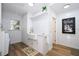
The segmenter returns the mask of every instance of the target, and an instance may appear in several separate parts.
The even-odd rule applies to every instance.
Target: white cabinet
[[[11,30],[10,32],[9,30],[10,38],[10,44],[15,44],[13,43],[21,42],[21,38],[22,40],[21,35],[21,31],[19,30]]]
[[[48,49],[47,39],[46,39],[44,35],[36,35],[38,36],[29,34],[28,36],[27,43],[25,43],[38,51],[44,55],[47,53]],[[36,38],[35,39],[35,37],[36,37]]]
[[[9,40],[9,34],[4,32],[3,30],[1,33],[0,31],[0,49],[1,55],[5,55],[8,54],[9,46],[9,42],[10,38]]]
[[[2,54],[3,55],[7,55],[8,53],[9,48],[9,44],[10,38],[9,40],[9,35],[10,34],[6,33],[4,35],[3,47],[2,51],[3,49]]]
[[[38,50],[38,40],[33,40],[33,48],[37,50]]]
[[[2,53],[2,49],[3,45],[4,35],[3,37],[4,33],[0,31],[0,56]]]
[[[44,38],[40,36],[38,36],[38,51],[42,53],[43,53],[44,49],[45,49],[44,46]]]

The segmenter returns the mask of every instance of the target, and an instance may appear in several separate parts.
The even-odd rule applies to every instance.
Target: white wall
[[[0,4],[0,29],[1,27],[1,2]]]
[[[49,32],[49,18],[47,13],[45,13],[41,15],[34,18],[32,18],[33,27],[34,33],[39,34],[43,34],[44,33],[48,34]]]
[[[22,42],[26,44],[27,44],[27,36],[28,38],[27,33],[27,14],[23,16],[22,23]]]
[[[29,43],[33,41],[29,41],[28,38],[28,32],[29,34],[31,27],[32,29],[32,24],[30,19],[31,15],[31,14],[28,13],[24,15],[22,21],[22,42],[25,43],[25,44],[30,46],[31,44]]]
[[[27,13],[27,31],[28,33],[31,32],[32,26],[31,14],[29,13]]]
[[[57,24],[56,23],[57,27],[56,25],[57,31],[56,29],[57,36],[57,40],[55,41],[59,44],[67,46],[74,48],[75,48],[79,49],[79,22],[78,24],[79,20],[79,10],[74,10],[76,11],[69,11],[69,12],[58,15],[56,22]],[[62,33],[62,19],[66,18],[70,18],[68,17],[75,17],[75,22],[76,20],[75,25],[75,29],[76,33],[74,34],[66,34]]]
[[[13,44],[11,43],[21,42],[21,38],[22,40],[21,35],[21,31],[19,30],[15,30],[13,34],[13,31],[10,30],[10,20],[20,20],[21,22],[22,18],[20,15],[19,15],[15,13],[8,11],[2,11],[2,28],[4,31],[9,33],[10,35],[10,43]],[[15,34],[16,34],[16,35],[15,36]],[[14,35],[14,36],[13,37],[13,35]]]
[[[10,20],[22,20],[21,16],[15,13],[7,11],[2,11],[2,18],[3,30],[6,30],[4,31],[10,30]]]
[[[0,28],[1,26],[1,2],[0,4]]]

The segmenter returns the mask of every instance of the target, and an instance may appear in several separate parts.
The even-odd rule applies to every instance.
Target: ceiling
[[[28,3],[3,3],[2,6],[2,10],[5,11],[9,11],[19,14],[23,15],[28,12],[32,13],[33,14],[37,13],[41,11],[42,6],[47,5],[45,6],[50,6],[53,11],[57,14],[63,13],[66,12],[77,9],[79,9],[79,3],[69,3],[71,6],[69,8],[65,9],[63,8],[66,3],[52,3],[54,4],[46,3],[34,3],[34,6],[29,6]]]
[[[7,11],[12,12],[23,15],[24,14],[27,12],[27,8],[25,8],[23,3],[3,3],[2,6],[2,11]],[[27,5],[27,4],[26,3],[26,5]]]
[[[28,3],[3,3],[2,6],[3,11],[9,11],[14,12],[19,14],[23,14],[22,15],[28,12],[31,12],[29,13],[33,14],[37,13],[41,11],[43,5],[48,5],[48,3],[34,3],[34,5],[33,6],[29,6]]]
[[[51,6],[53,7],[51,7],[53,11],[57,14],[61,14],[62,13],[71,11],[79,9],[79,3],[57,3],[53,5]],[[67,5],[65,4],[70,4],[70,7],[66,9],[64,9],[64,5]]]

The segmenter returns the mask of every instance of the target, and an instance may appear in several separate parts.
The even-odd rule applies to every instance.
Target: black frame
[[[62,19],[62,33],[75,34],[75,17],[71,17],[71,18]]]

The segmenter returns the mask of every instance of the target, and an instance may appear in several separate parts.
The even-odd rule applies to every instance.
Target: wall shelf
[[[31,16],[31,18],[34,18],[46,13],[48,12],[40,12],[38,13],[34,14],[36,15]]]

